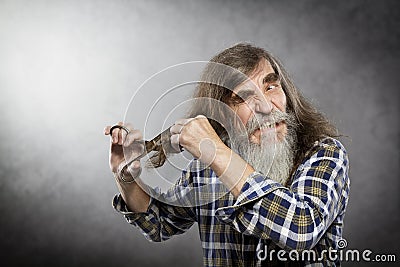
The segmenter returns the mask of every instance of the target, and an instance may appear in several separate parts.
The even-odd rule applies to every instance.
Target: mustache
[[[288,127],[293,127],[295,124],[294,114],[290,113],[283,112],[279,110],[273,110],[271,113],[267,114],[254,114],[247,123],[246,126],[246,131],[250,134],[254,132],[256,130],[262,127],[275,127],[275,124],[280,122],[285,121]]]

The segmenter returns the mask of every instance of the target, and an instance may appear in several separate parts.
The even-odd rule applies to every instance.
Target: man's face
[[[278,75],[276,74],[267,60],[262,60],[255,71],[249,76],[250,80],[243,83],[233,90],[232,96],[231,107],[245,127],[245,132],[234,120],[235,128],[239,131],[230,139],[232,149],[236,152],[256,170],[266,175],[270,178],[282,184],[286,184],[293,164],[296,141],[296,135],[295,133],[296,125],[293,113],[287,113],[286,107],[287,103],[285,94],[281,86]]]
[[[244,99],[241,103],[233,104],[231,106],[244,125],[250,125],[249,124],[256,114],[269,116],[274,111],[286,112],[286,97],[280,83],[279,78],[275,73],[269,62],[265,59],[260,62],[258,68],[249,76],[250,80],[245,82],[234,89],[232,96],[232,99],[240,97]],[[256,128],[251,130],[249,137],[250,143],[261,144],[262,136],[270,134],[276,131],[276,135],[281,142],[287,133],[287,126],[285,120],[281,119],[272,120],[272,124],[261,121],[258,122]]]

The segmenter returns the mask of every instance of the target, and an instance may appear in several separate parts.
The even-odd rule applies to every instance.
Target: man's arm
[[[136,182],[130,183],[125,183],[121,182],[117,177],[116,179],[116,183],[119,190],[122,198],[126,204],[128,209],[133,212],[146,212],[149,206],[150,198],[150,197]]]
[[[312,249],[338,216],[343,215],[348,199],[349,186],[348,169],[348,158],[342,145],[337,140],[328,139],[325,144],[321,144],[318,150],[305,161],[297,171],[293,182],[290,188],[285,188],[280,184],[259,173],[254,173],[248,177],[240,192],[234,205],[218,209],[216,215],[223,222],[231,225],[238,231],[244,234],[255,236],[262,239],[271,239],[280,247],[288,250],[295,249],[300,251],[306,249]]]
[[[191,206],[180,206],[172,205],[159,201],[158,198],[149,197],[149,202],[142,208],[146,207],[146,210],[138,212],[133,212],[120,194],[114,197],[113,204],[114,208],[119,212],[124,215],[128,223],[140,228],[145,237],[150,241],[156,242],[160,242],[168,239],[175,235],[181,234],[187,231],[197,220],[195,209]],[[184,171],[181,177],[174,186],[169,189],[165,196],[175,196],[180,195],[182,198],[177,200],[184,200],[188,196],[179,193],[192,186],[192,179],[191,172]],[[193,201],[190,194],[189,195],[190,201]],[[141,187],[136,184],[137,189]]]
[[[180,146],[189,151],[194,157],[198,159],[207,166],[210,166],[222,182],[231,192],[236,197],[239,195],[247,177],[254,172],[254,168],[245,161],[236,153],[224,144],[214,130],[205,116],[200,115],[194,118],[178,120],[171,128],[171,141],[172,145],[178,152]]]
[[[125,202],[131,211],[139,212],[143,212],[147,210],[148,204],[151,198],[135,182],[127,183],[118,178],[120,167],[124,165],[126,161],[124,153],[125,148],[132,147],[132,143],[136,140],[141,140],[142,136],[141,132],[130,128],[128,124],[124,128],[129,130],[129,134],[123,129],[116,128],[110,133],[111,126],[106,126],[104,130],[104,135],[110,135],[110,149],[109,162],[111,171],[113,172],[116,179],[117,186]],[[126,179],[135,179],[131,177],[140,174],[140,161],[136,161],[131,164],[129,172],[124,173],[125,176],[130,176]],[[135,147],[131,149],[133,154],[140,154],[142,149],[141,147]],[[116,125],[123,126],[123,122],[120,122]]]
[[[331,144],[323,146],[295,173],[296,177],[290,189],[254,171],[243,159],[224,145],[204,116],[197,116],[196,118],[180,121],[179,120],[171,130],[173,135],[170,140],[181,145],[202,162],[210,165],[225,185],[237,199],[233,206],[218,209],[216,214],[220,221],[232,225],[237,231],[263,239],[271,239],[281,248],[302,250],[313,248],[337,216],[344,211],[347,202],[349,189],[348,168],[348,159],[344,148],[337,140],[331,139]]]
[[[127,124],[125,128],[129,130],[119,129],[114,129],[111,134],[110,159],[110,167],[116,179],[117,186],[121,194],[114,197],[113,205],[116,210],[123,214],[129,223],[140,228],[148,240],[157,242],[169,239],[173,235],[180,234],[184,232],[192,226],[196,219],[193,208],[178,207],[166,204],[151,198],[136,182],[132,182],[140,173],[140,161],[135,161],[126,169],[122,168],[126,161],[123,149],[130,149],[128,154],[137,155],[142,154],[142,148],[135,141],[143,139],[140,131],[131,129]],[[110,135],[110,125],[104,129],[104,135]],[[181,180],[188,178],[185,172]],[[124,179],[119,178],[122,174]],[[122,126],[122,122],[117,124]],[[124,169],[124,173],[120,172]]]
[[[227,187],[235,198],[239,196],[247,178],[255,171],[254,168],[245,161],[236,153],[232,150],[227,147],[223,144],[219,144],[217,148],[216,156],[210,166],[224,185]]]

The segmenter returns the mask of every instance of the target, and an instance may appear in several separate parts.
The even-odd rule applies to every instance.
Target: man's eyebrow
[[[254,88],[245,87],[243,88],[238,90],[238,92],[234,93],[236,95],[240,97],[248,96],[256,94]],[[267,83],[274,82],[278,81],[280,79],[278,74],[274,73],[268,73],[263,79],[263,84]]]
[[[248,96],[254,95],[255,93],[254,89],[253,89],[246,88],[242,89],[235,93],[234,91],[234,95],[238,96],[242,98],[244,98]]]
[[[263,79],[263,84],[273,82],[275,82],[279,80],[279,75],[275,73],[270,73],[266,75]]]

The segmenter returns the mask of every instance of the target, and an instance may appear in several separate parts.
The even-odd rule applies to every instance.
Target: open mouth
[[[263,139],[263,135],[265,137],[271,138],[271,140],[275,140],[275,138],[281,139],[279,137],[284,131],[283,127],[285,123],[285,119],[281,121],[277,122],[264,122],[261,126],[256,128],[249,134],[249,138],[250,142],[258,144],[261,144],[261,140]]]
[[[250,135],[258,135],[255,133],[259,132],[263,133],[265,132],[269,132],[278,129],[284,122],[285,121],[282,121],[278,122],[265,122],[259,127],[253,130]]]

